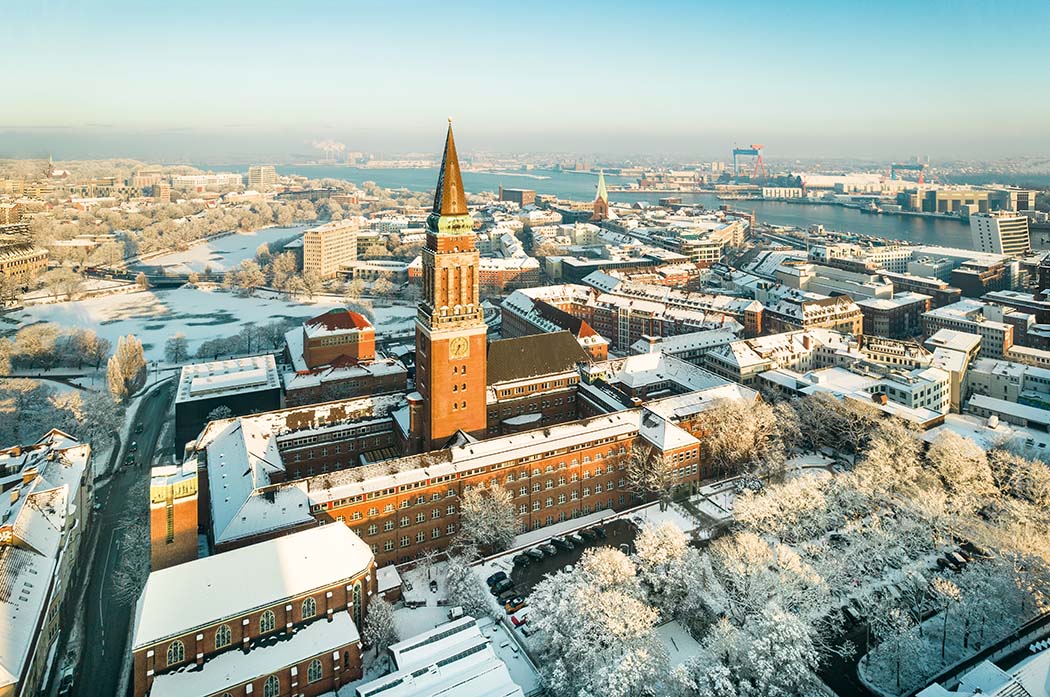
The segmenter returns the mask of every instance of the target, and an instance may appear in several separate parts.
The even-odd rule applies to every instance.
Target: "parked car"
[[[527,550],[524,554],[534,560],[538,561],[544,559],[545,553],[541,549],[537,548],[532,548],[534,549]]]
[[[486,581],[489,587],[493,586],[497,583],[503,580],[508,578],[506,573],[503,571],[498,571],[488,577]]]
[[[511,588],[499,594],[497,599],[501,605],[506,603],[512,599],[519,596],[518,591],[513,588]]]
[[[583,545],[585,541],[583,537],[578,533],[574,533],[568,537],[573,543],[579,545]]]
[[[596,533],[591,530],[581,530],[578,534],[585,542],[590,543],[597,541],[598,537]]]
[[[589,530],[599,537],[597,538],[604,539],[608,536],[603,526],[597,526]]]
[[[556,555],[558,551],[558,548],[551,544],[545,544],[538,547],[548,556],[552,557]]]
[[[137,451],[138,447],[137,445],[137,441],[132,441],[129,446],[129,451],[133,452]]]
[[[519,613],[511,614],[511,621],[515,627],[523,627],[527,623],[528,619],[526,613]]]
[[[60,680],[58,691],[58,697],[67,697],[72,694],[72,690],[74,682],[74,675],[71,670],[63,674]]]
[[[438,590],[438,583],[436,579],[432,579],[429,583],[429,588],[432,593],[436,593]]]
[[[504,607],[507,614],[512,614],[525,607],[526,603],[525,599],[521,595],[516,595],[504,602]]]
[[[528,566],[531,562],[531,560],[527,553],[521,553],[513,556],[513,563],[517,566]]]
[[[493,585],[490,590],[493,595],[497,596],[502,593],[513,588],[514,584],[510,579],[505,579]]]
[[[575,546],[572,542],[567,539],[559,538],[552,538],[551,544],[559,549],[567,551],[573,550]]]
[[[143,432],[143,424],[140,422],[136,424],[134,432],[137,434]]]
[[[449,607],[448,614],[448,620],[455,620],[460,618],[464,616],[464,609],[460,606]]]
[[[125,464],[131,466],[129,465],[134,465],[136,461],[134,453],[129,453],[125,459]]]

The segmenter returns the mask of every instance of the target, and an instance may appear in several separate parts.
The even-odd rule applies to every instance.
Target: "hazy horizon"
[[[446,116],[454,116],[462,152],[599,154],[610,158],[637,155],[728,159],[733,144],[764,143],[768,158],[884,159],[926,155],[937,158],[993,158],[1050,154],[1050,131],[1045,125],[1050,92],[1037,86],[1044,58],[1040,35],[1050,17],[1050,4],[1033,2],[883,2],[879,11],[829,2],[806,3],[804,12],[775,2],[538,3],[527,8],[475,3],[399,3],[396,7],[317,2],[303,9],[284,4],[229,2],[217,6],[195,0],[163,6],[111,2],[99,7],[68,2],[23,3],[7,10],[6,50],[31,68],[9,73],[5,108],[0,119],[0,157],[40,157],[52,152],[57,159],[124,157],[170,162],[281,161],[320,155],[310,143],[332,138],[353,151],[392,153],[439,151]]]

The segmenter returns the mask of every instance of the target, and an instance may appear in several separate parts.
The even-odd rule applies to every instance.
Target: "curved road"
[[[77,697],[113,697],[117,692],[127,648],[126,644],[143,573],[133,573],[141,564],[144,555],[148,566],[148,488],[149,470],[155,452],[165,452],[158,443],[173,395],[173,382],[169,381],[148,394],[141,402],[134,421],[143,425],[143,433],[122,434],[123,443],[138,442],[135,466],[124,466],[120,460],[110,481],[96,490],[96,501],[102,505],[93,522],[96,529],[95,543],[96,547],[83,607],[84,615],[82,648],[73,693]]]

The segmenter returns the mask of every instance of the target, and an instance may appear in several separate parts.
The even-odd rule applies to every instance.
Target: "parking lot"
[[[556,571],[568,565],[576,565],[586,548],[604,546],[618,547],[627,544],[626,550],[632,554],[634,550],[633,543],[638,530],[630,520],[616,519],[601,526],[607,533],[605,539],[580,543],[572,539],[573,549],[569,550],[559,549],[553,557],[546,556],[541,560],[530,560],[528,566],[515,565],[509,575],[518,593],[527,597],[534,586],[548,574]]]

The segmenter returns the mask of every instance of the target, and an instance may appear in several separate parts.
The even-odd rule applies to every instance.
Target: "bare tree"
[[[518,532],[519,522],[510,492],[502,486],[497,485],[486,488],[479,486],[468,490],[462,498],[460,506],[460,536],[464,543],[475,545],[491,552],[502,551],[509,546]]]
[[[666,510],[672,500],[676,481],[673,471],[667,464],[662,452],[655,447],[638,440],[628,454],[619,457],[626,457],[625,476],[627,487],[634,494],[642,498],[654,497],[659,501],[660,511]]]

